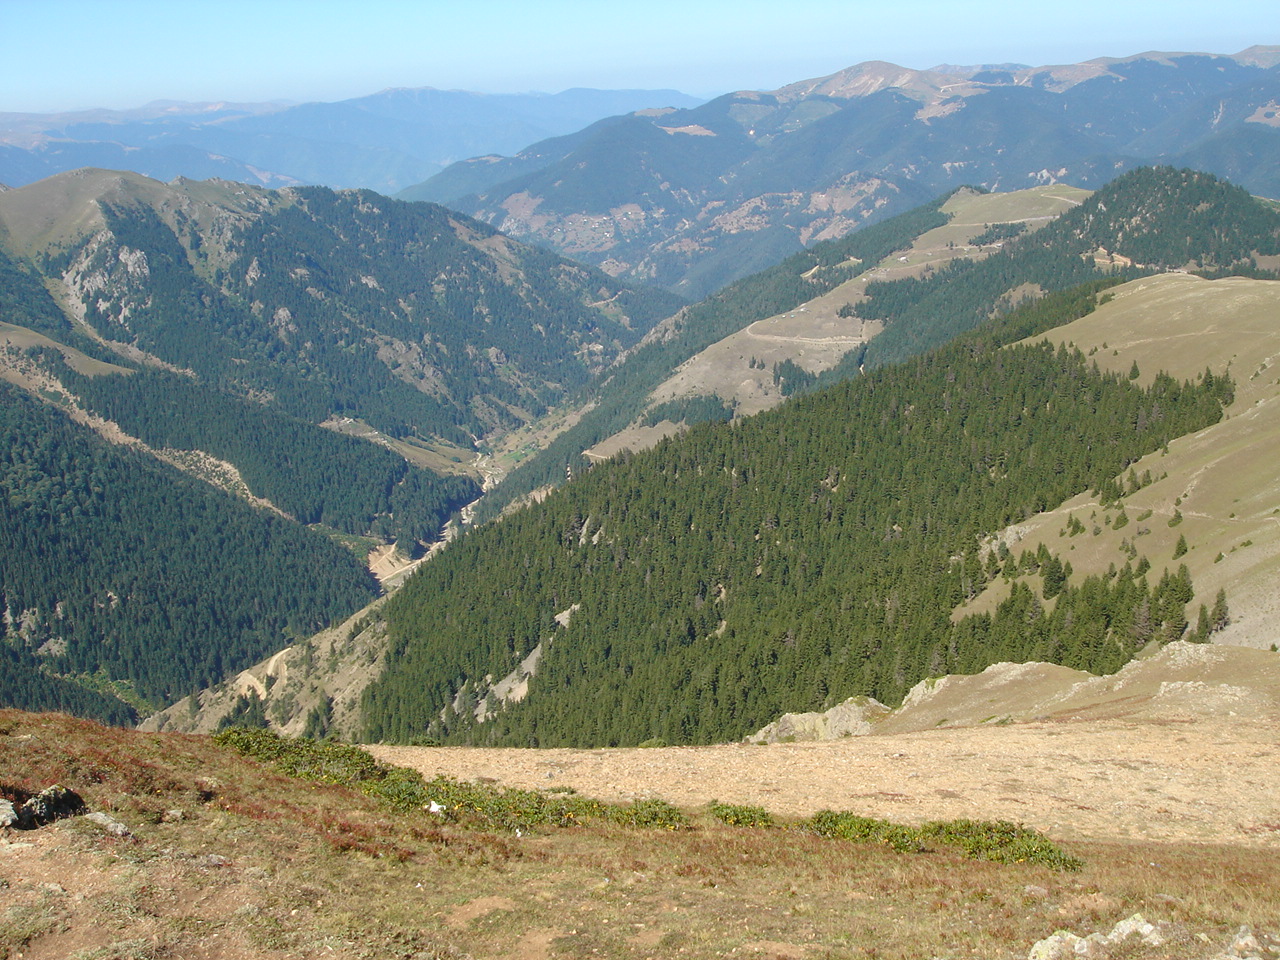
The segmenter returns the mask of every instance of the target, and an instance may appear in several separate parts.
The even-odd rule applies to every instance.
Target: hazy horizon
[[[0,0],[0,24],[12,41],[0,66],[0,112],[55,113],[98,108],[133,109],[155,101],[264,103],[344,100],[394,88],[429,87],[487,93],[557,92],[576,87],[607,89],[672,89],[705,98],[740,89],[768,89],[831,73],[866,60],[883,60],[919,70],[941,64],[1019,63],[1048,65],[1151,51],[1234,53],[1253,45],[1280,42],[1280,12],[1259,0],[1223,0],[1213,5],[1185,0],[1142,0],[1124,5],[1081,0],[1067,8],[1035,8],[1005,0],[906,0],[892,9],[866,0],[807,0],[785,5],[757,0],[588,4],[573,0],[546,0],[541,5],[493,0],[479,17],[450,2],[295,0],[162,3],[152,0]]]

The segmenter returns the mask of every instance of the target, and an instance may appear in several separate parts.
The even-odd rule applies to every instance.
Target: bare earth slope
[[[1131,664],[1114,677],[1095,678],[1058,668],[1043,672],[1017,665],[997,665],[977,677],[960,677],[918,688],[899,711],[876,724],[873,735],[825,741],[652,749],[540,750],[374,746],[376,757],[423,771],[528,788],[571,787],[583,794],[612,800],[659,796],[682,806],[700,806],[712,800],[760,805],[780,815],[804,815],[828,808],[905,822],[964,817],[1013,820],[1043,830],[1054,838],[1212,842],[1280,848],[1280,655],[1264,651],[1176,643],[1148,661]],[[1041,718],[1019,723],[1007,719],[1013,713]],[[975,725],[948,728],[952,718]]]

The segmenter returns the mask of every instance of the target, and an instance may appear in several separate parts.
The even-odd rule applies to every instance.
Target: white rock
[[[1164,944],[1165,938],[1155,926],[1149,922],[1139,913],[1117,923],[1106,939],[1110,942],[1117,943],[1134,934],[1138,935],[1144,943],[1153,946],[1159,946]]]
[[[1098,956],[1102,953],[1098,948],[1098,941],[1093,937],[1083,938],[1069,931],[1059,930],[1050,937],[1033,944],[1027,960],[1074,960],[1074,958],[1089,958]]]

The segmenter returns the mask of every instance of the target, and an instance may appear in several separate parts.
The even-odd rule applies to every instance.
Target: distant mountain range
[[[767,92],[743,90],[690,109],[646,110],[602,120],[576,133],[535,144],[510,158],[484,156],[461,162],[400,196],[446,203],[514,235],[599,266],[613,275],[660,284],[693,300],[819,240],[837,237],[965,184],[1004,191],[1057,182],[1095,188],[1131,167],[1155,162],[1189,166],[1226,176],[1257,194],[1280,196],[1280,47],[1254,47],[1233,56],[1160,52],[1053,67],[981,66],[914,70],[876,61]]]
[[[240,104],[157,102],[130,111],[94,110],[55,114],[0,114],[0,181],[14,188],[81,166],[131,170],[159,180],[223,178],[272,187],[306,184],[367,188],[389,194],[427,178],[451,162],[482,153],[511,153],[541,139],[575,131],[602,117],[650,107],[690,107],[702,101],[676,91],[570,89],[556,94],[487,94],[427,88],[403,88],[338,102]]]

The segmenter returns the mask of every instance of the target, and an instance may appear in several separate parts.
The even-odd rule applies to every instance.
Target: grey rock
[[[1117,923],[1106,938],[1109,942],[1118,943],[1136,934],[1146,944],[1152,946],[1159,946],[1165,943],[1165,936],[1155,925],[1149,922],[1139,913]]]
[[[1227,951],[1228,955],[1243,960],[1251,960],[1260,956],[1263,950],[1261,943],[1254,935],[1251,929],[1247,925],[1240,928]]]
[[[132,832],[126,825],[102,812],[94,812],[86,815],[85,819],[102,827],[105,832],[113,836],[123,838],[132,837]]]
[[[19,813],[10,800],[0,799],[0,829],[17,827],[19,823]]]
[[[872,731],[874,724],[890,712],[888,707],[870,697],[853,697],[824,712],[785,714],[746,739],[753,743],[768,743],[841,739],[848,736],[864,736]]]

